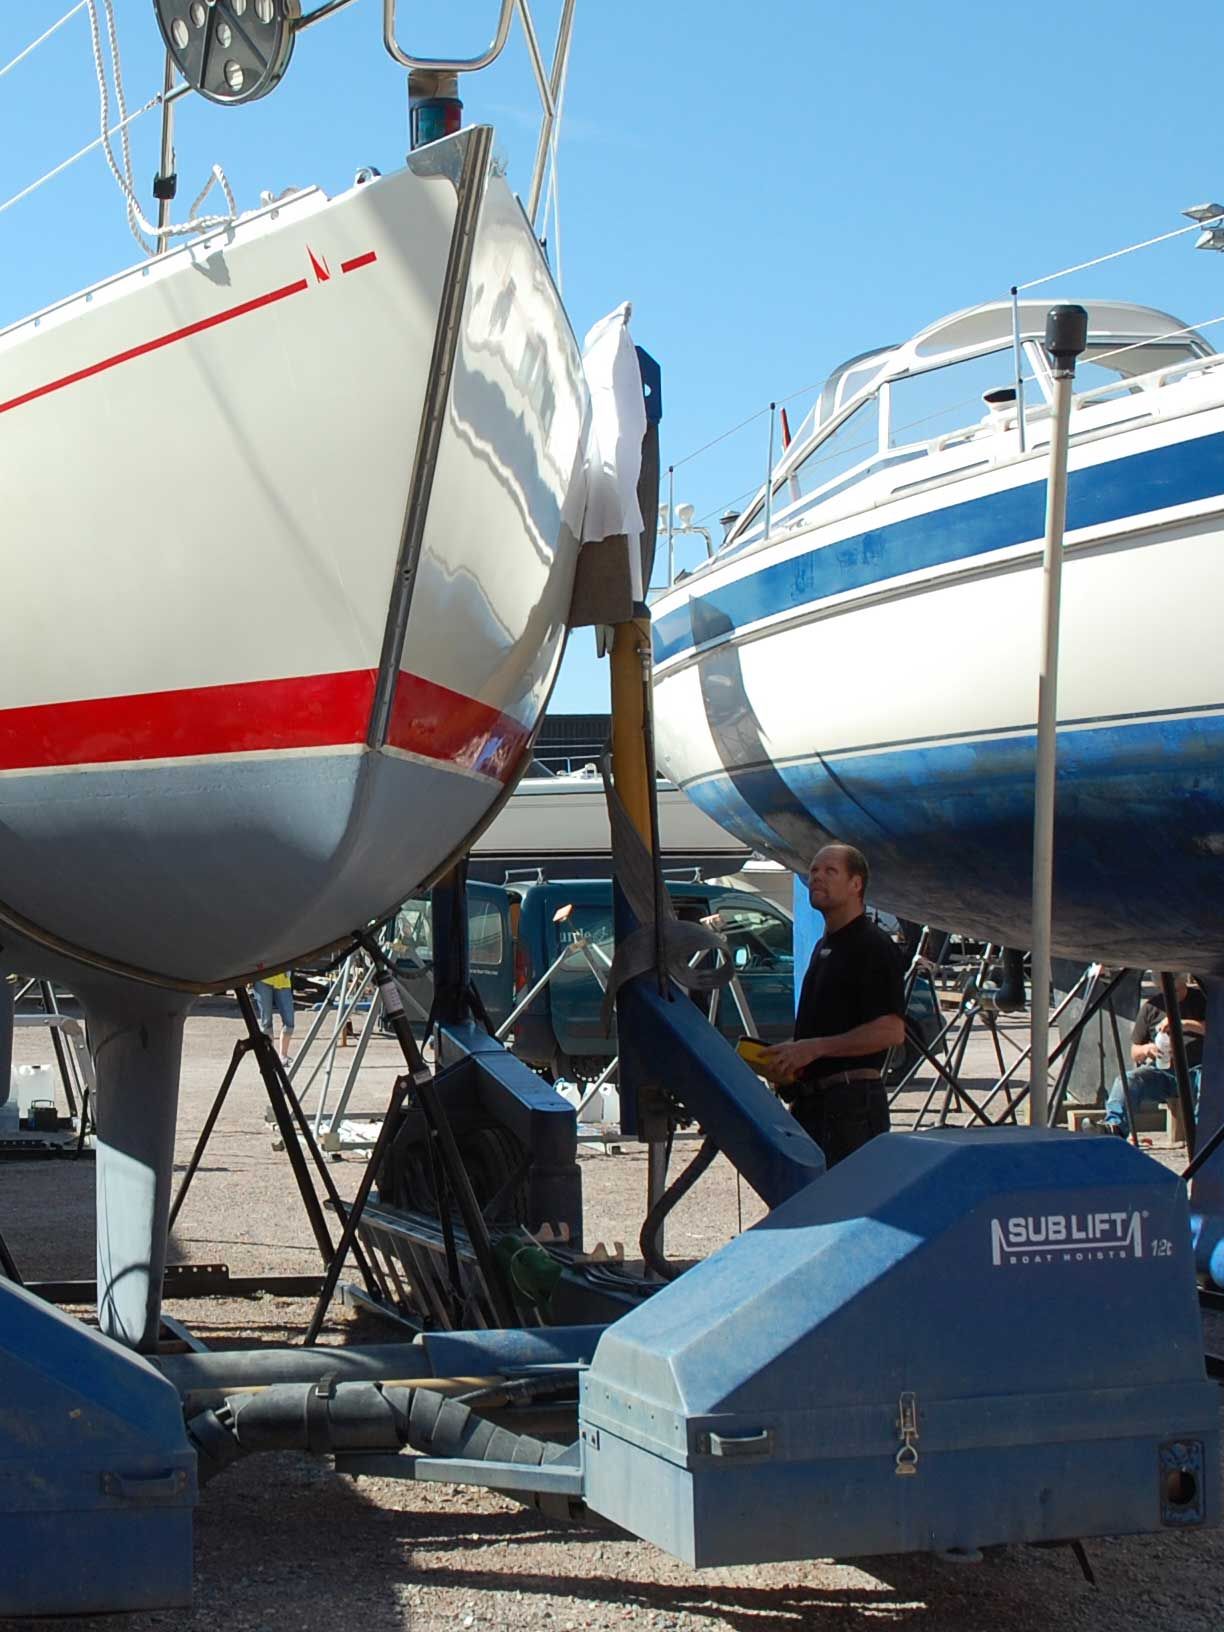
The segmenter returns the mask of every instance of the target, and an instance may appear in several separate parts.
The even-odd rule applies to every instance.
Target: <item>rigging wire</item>
[[[558,293],[563,296],[563,279],[558,164],[558,148],[563,117],[570,58],[567,52],[562,68],[562,76],[558,87],[553,124],[549,137],[550,159],[550,173],[543,214],[544,222],[548,221],[551,208],[553,231],[551,242],[555,264],[555,277]]]
[[[1203,230],[1203,222],[1195,221],[1184,227],[1180,227],[1014,286],[1016,293],[1023,292],[1106,263],[1147,248]],[[1149,336],[1093,358],[1092,362],[1102,362],[1131,350],[1206,328],[1224,319],[1214,318],[1157,336]],[[671,464],[671,469],[678,469],[770,412],[768,405],[764,407]],[[761,491],[765,484],[758,483],[736,497],[712,508],[699,519],[703,522]],[[779,406],[820,387],[812,384],[775,401]],[[925,418],[937,418],[939,413],[950,412],[963,404],[952,404]],[[920,419],[897,429],[909,429],[926,421]]]
[[[66,23],[86,6],[88,0],[78,0],[75,4],[62,16],[0,69],[0,80],[53,35]]]
[[[1016,292],[1021,292],[1094,267],[1143,249],[1184,235],[1191,232],[1201,232],[1204,224],[1196,221],[1187,226],[1172,230],[1125,247],[1029,281],[1015,285]]]
[[[0,204],[0,215],[64,172],[81,159],[101,146],[106,136],[100,135]],[[104,135],[111,136],[119,133],[123,126],[131,124],[163,101],[162,95],[158,93],[113,126]]]
[[[214,165],[205,185],[193,203],[187,221],[158,228],[145,218],[134,183],[129,127],[144,114],[185,92],[187,87],[155,94],[130,112],[127,107],[113,0],[101,0],[106,38],[115,85],[115,101],[119,117],[111,124],[110,93],[97,0],[77,0],[76,4],[0,69],[1,79],[81,11],[87,12],[99,97],[100,135],[0,203],[1,215],[101,147],[112,174],[124,195],[129,228],[144,252],[152,255],[155,243],[173,237],[185,237],[217,227],[231,225],[239,213],[235,199],[222,167]],[[224,193],[228,213],[200,217],[197,212],[214,185]],[[110,142],[117,135],[120,139],[121,160],[117,158]]]

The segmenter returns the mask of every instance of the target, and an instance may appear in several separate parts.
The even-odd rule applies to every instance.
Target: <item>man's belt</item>
[[[830,1085],[838,1085],[858,1082],[881,1081],[883,1076],[878,1068],[857,1068],[849,1070],[836,1072],[819,1077],[807,1085],[813,1089],[821,1088]]]

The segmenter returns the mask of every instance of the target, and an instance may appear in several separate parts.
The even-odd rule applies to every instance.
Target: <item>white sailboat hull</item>
[[[0,336],[0,439],[6,512],[0,642],[0,921],[50,950],[100,967],[204,987],[331,943],[394,904],[460,849],[521,772],[560,659],[578,544],[586,396],[578,352],[544,261],[517,203],[488,167],[488,131],[474,130],[413,156],[411,168],[330,200],[314,189],[129,273]]]
[[[947,457],[977,464],[907,497],[887,489],[911,473],[890,471],[802,524],[696,575],[655,607],[659,764],[704,810],[758,850],[798,870],[832,836],[860,845],[872,861],[874,899],[905,916],[1023,946],[1028,945],[1045,448],[995,466],[970,446]],[[1119,405],[1085,409],[1074,422],[1062,597],[1054,938],[1061,953],[1163,967],[1215,968],[1224,963],[1224,652],[1219,633],[1224,541],[1224,410],[1219,367],[1160,391],[1161,414],[1118,425]]]

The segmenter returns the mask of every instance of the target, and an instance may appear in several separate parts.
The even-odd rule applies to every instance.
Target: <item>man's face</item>
[[[826,915],[858,901],[860,890],[859,881],[850,875],[843,852],[833,848],[825,848],[818,853],[809,867],[808,876],[809,899],[812,906]]]

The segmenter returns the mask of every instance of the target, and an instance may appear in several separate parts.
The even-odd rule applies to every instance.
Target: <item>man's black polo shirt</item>
[[[815,949],[801,989],[795,1028],[795,1040],[842,1034],[883,1015],[904,1015],[904,976],[899,951],[887,935],[863,913],[835,933],[826,933]],[[837,1072],[882,1067],[888,1050],[851,1057],[827,1057],[817,1060],[800,1075],[799,1083],[814,1083]]]

